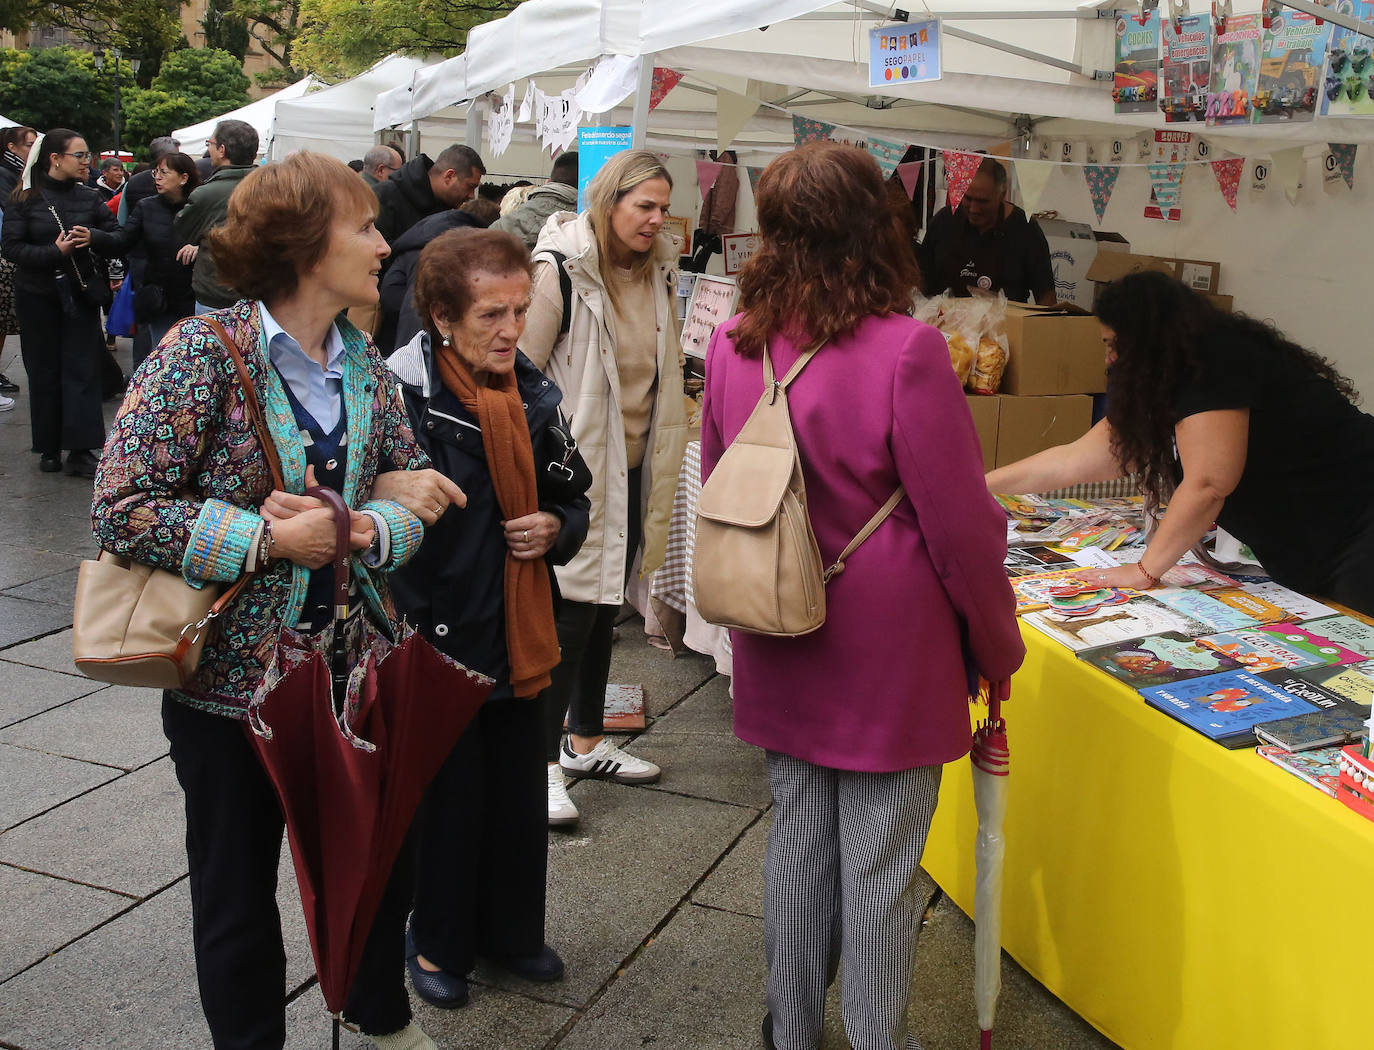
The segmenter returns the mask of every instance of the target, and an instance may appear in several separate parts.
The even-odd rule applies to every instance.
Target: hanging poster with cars
[[[1116,113],[1152,112],[1157,98],[1158,85],[1160,16],[1157,10],[1143,18],[1136,14],[1118,14],[1116,21],[1116,56],[1113,96]]]
[[[1261,15],[1256,14],[1247,16],[1231,16],[1225,23],[1225,32],[1215,36],[1210,82],[1207,103],[1207,122],[1209,126],[1224,126],[1250,123],[1259,73],[1262,33]]]
[[[1161,73],[1162,83],[1159,105],[1168,122],[1204,121],[1206,114],[1206,98],[1210,78],[1212,50],[1211,17],[1208,13],[1163,20],[1161,38]]]
[[[1326,73],[1322,86],[1321,111],[1323,115],[1337,117],[1374,117],[1374,64],[1371,60],[1371,47],[1374,41],[1341,27],[1333,26],[1331,32]],[[1367,22],[1374,18],[1374,0],[1339,0],[1332,6],[1335,10]]]
[[[1331,30],[1331,22],[1319,24],[1313,16],[1285,10],[1271,19],[1270,29],[1265,31],[1258,83],[1254,98],[1253,121],[1258,124],[1313,120],[1321,93],[1321,76]]]

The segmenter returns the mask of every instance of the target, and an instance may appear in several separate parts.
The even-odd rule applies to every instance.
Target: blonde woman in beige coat
[[[613,157],[590,184],[585,213],[559,212],[548,219],[536,247],[532,298],[521,349],[562,391],[573,434],[592,473],[590,532],[577,558],[556,570],[562,600],[557,621],[562,660],[547,694],[550,825],[575,824],[579,813],[567,795],[565,776],[638,784],[659,780],[660,768],[616,746],[604,737],[603,710],[615,617],[625,597],[628,574],[642,543],[641,573],[649,574],[662,563],[674,490],[686,442],[681,355],[673,300],[680,243],[663,229],[672,186],[671,177],[656,155],[630,150]],[[562,331],[564,305],[558,266],[572,281],[566,331]],[[561,741],[565,712],[570,733]]]

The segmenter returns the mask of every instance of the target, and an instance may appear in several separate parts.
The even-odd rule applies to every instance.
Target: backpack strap
[[[552,250],[548,254],[552,257],[558,277],[562,302],[562,312],[559,333],[560,338],[569,333],[572,295],[572,280],[565,267],[567,256],[563,253]]]
[[[889,516],[905,495],[904,487],[899,485],[883,506],[879,509],[841,553],[833,564],[823,573],[823,580],[827,582],[844,571],[845,561]]]
[[[773,367],[766,342],[762,353],[765,387],[771,386],[775,388],[774,398],[777,392],[785,390],[802,370],[811,359],[825,344],[821,343],[802,352],[782,380],[776,380]]]

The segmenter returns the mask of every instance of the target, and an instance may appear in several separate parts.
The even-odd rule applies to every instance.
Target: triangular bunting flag
[[[1237,195],[1241,176],[1246,162],[1245,158],[1238,157],[1212,161],[1210,165],[1224,198],[1232,211],[1236,210]]]
[[[649,111],[653,111],[663,100],[666,95],[682,80],[684,74],[668,68],[660,67],[655,67],[652,76],[649,107]]]
[[[794,139],[794,147],[800,147],[810,142],[828,139],[835,130],[835,125],[793,114],[792,119]]]
[[[1181,184],[1183,169],[1183,164],[1148,164],[1147,168],[1152,188],[1152,202],[1158,208],[1159,216],[1151,216],[1149,207],[1145,216],[1163,218],[1167,220],[1179,218],[1174,213],[1180,210]]]
[[[1304,147],[1298,146],[1274,152],[1271,159],[1273,172],[1278,179],[1290,203],[1295,205],[1299,187],[1305,166]]]
[[[905,154],[908,147],[905,143],[892,142],[870,137],[867,141],[867,149],[877,162],[885,178],[890,178],[896,170],[898,164]]]
[[[1015,164],[1015,169],[1020,190],[1022,207],[1028,215],[1038,210],[1038,206],[1046,185],[1054,170],[1054,165],[1047,163],[1027,162]]]
[[[762,167],[747,166],[746,170],[751,188],[752,192],[757,196],[758,184],[759,180],[764,170]]]
[[[700,194],[704,200],[718,178],[723,167],[721,163],[698,159],[696,164]]]
[[[982,155],[949,150],[945,150],[944,155],[948,207],[956,210],[967,188],[983,159]]]
[[[1347,188],[1353,189],[1353,179],[1356,154],[1358,146],[1354,144],[1346,144],[1330,143],[1329,148]]]
[[[1083,171],[1099,226],[1103,219],[1121,169],[1116,165],[1086,165]]]
[[[726,149],[754,115],[761,104],[758,99],[723,89],[717,89],[717,112],[718,150],[722,152]]]
[[[908,162],[897,166],[895,170],[901,181],[909,199],[914,195],[922,167],[922,162]]]

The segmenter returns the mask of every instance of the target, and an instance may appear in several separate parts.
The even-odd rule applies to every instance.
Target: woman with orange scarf
[[[408,967],[418,995],[430,1004],[454,1009],[468,1001],[467,975],[479,957],[531,980],[557,980],[563,973],[562,960],[544,940],[547,817],[542,708],[538,699],[560,657],[554,615],[557,593],[551,566],[567,563],[587,535],[590,474],[563,436],[559,390],[516,350],[530,296],[530,259],[524,244],[506,233],[464,228],[444,234],[424,248],[416,268],[415,303],[426,328],[387,361],[398,380],[414,431],[436,468],[459,485],[469,498],[464,511],[443,513],[410,563],[391,578],[398,611],[441,651],[497,680],[492,693],[430,787],[416,820],[417,876],[407,947]]]

